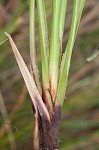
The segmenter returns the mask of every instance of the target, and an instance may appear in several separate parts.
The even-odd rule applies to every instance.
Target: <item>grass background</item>
[[[59,141],[61,150],[99,150],[99,55],[92,62],[87,62],[86,60],[99,46],[99,12],[98,14],[99,6],[99,0],[86,0],[85,6],[76,41],[75,46],[73,52],[70,70],[67,92],[66,97],[63,108],[62,115]],[[12,52],[11,48],[7,42],[0,46],[0,92],[3,97],[0,97],[0,101],[4,100],[6,110],[8,114],[9,120],[6,120],[6,115],[0,111],[0,150],[11,150],[8,135],[11,135],[6,133],[6,128],[9,128],[10,124],[14,135],[17,150],[23,150],[32,149],[33,119],[33,115],[31,106],[29,102],[30,98],[24,85],[24,83],[17,65]],[[11,34],[24,59],[29,67],[29,5],[29,1],[25,0],[0,0],[0,42],[5,39],[4,31],[5,31]],[[72,0],[67,2],[68,4],[64,36],[63,43],[63,48],[64,50],[68,38],[70,26],[72,9]],[[40,59],[39,40],[38,29],[37,16],[36,12],[36,41],[37,57],[40,73],[41,71]],[[51,1],[45,0],[46,6],[48,24],[49,32],[51,25]],[[4,109],[0,102],[0,108]],[[4,133],[2,133],[4,129]]]

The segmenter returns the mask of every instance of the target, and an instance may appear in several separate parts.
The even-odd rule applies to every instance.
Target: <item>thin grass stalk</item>
[[[62,42],[64,30],[65,22],[66,10],[67,4],[67,0],[62,0],[61,5],[60,19],[60,25],[59,32],[60,46],[61,51],[60,58],[62,55]]]
[[[39,79],[39,75],[37,66],[36,61],[36,57],[35,42],[35,0],[30,0],[30,53],[31,67],[31,72],[33,76],[35,82],[40,93],[41,95],[42,91],[41,93],[41,87]]]
[[[59,67],[59,63],[60,49],[59,34],[59,21],[61,6],[60,8],[61,4],[61,0],[53,0],[52,5],[53,6],[52,11],[52,25],[51,32],[50,47],[49,62],[49,74],[50,86],[50,90],[52,97],[53,101],[55,101],[55,99],[57,91],[58,75]]]
[[[39,28],[40,38],[40,47],[41,51],[42,67],[42,96],[43,100],[47,107],[50,112],[52,109],[52,105],[51,98],[49,92],[49,83],[48,68],[48,63],[49,49],[48,34],[47,24],[46,15],[44,0],[37,0],[38,17]]]
[[[66,88],[68,79],[68,75],[70,66],[70,62],[73,48],[77,32],[80,21],[80,20],[82,13],[85,1],[86,0],[82,0],[78,1],[79,0],[74,0],[73,11],[72,17],[72,21],[70,30],[70,34],[68,42],[66,48],[65,53],[64,53],[61,65],[60,77],[59,81],[58,90],[58,99],[60,104],[63,105],[64,100],[65,96]]]
[[[36,3],[37,1],[38,16],[39,29],[40,35],[40,45],[41,51],[42,67],[42,80],[44,81],[42,81],[45,88],[48,89],[49,87],[48,72],[48,67],[47,52],[49,51],[48,42],[48,35],[47,26],[46,15],[44,1],[42,0],[37,0]]]

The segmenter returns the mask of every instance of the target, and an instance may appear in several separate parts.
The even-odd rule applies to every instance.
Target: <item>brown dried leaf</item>
[[[43,102],[41,97],[38,91],[34,81],[33,80],[31,75],[24,61],[17,48],[13,40],[9,34],[5,33],[8,38],[14,54],[19,67],[24,80],[30,96],[32,100],[33,104],[36,110],[37,109],[38,109],[41,117],[48,119],[50,122],[50,119],[48,111],[44,103]]]

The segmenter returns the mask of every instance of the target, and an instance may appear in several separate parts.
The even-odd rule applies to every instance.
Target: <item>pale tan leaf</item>
[[[24,61],[17,48],[13,40],[9,34],[5,33],[8,38],[14,54],[16,59],[21,72],[27,88],[31,98],[35,108],[36,107],[37,107],[41,116],[46,117],[47,117],[48,120],[50,120],[49,114],[47,109],[44,103],[43,102],[41,97],[38,91],[34,81],[33,80],[33,79]]]

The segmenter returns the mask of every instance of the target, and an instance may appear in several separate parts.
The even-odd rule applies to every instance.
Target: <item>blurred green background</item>
[[[63,107],[61,123],[59,140],[60,146],[60,150],[99,150],[99,54],[92,62],[87,62],[86,60],[89,56],[93,54],[95,50],[99,47],[99,0],[86,0],[86,2],[82,18],[76,40],[71,63],[69,78],[66,96],[65,102]],[[33,126],[33,115],[31,106],[30,102],[30,98],[28,94],[21,75],[17,65],[10,46],[8,42],[4,42],[0,47],[0,150],[32,150]],[[28,66],[30,65],[29,58],[29,1],[25,0],[0,0],[0,43],[6,38],[4,33],[5,31],[11,34],[19,50]],[[65,29],[63,43],[63,49],[65,48],[69,33],[71,18],[72,10],[72,6],[73,0],[68,0],[68,4],[67,11]],[[52,10],[51,1],[45,0],[46,6],[49,34],[50,35],[51,20]],[[37,12],[36,14],[36,44],[38,65],[41,73],[40,60],[39,39],[37,17]]]

